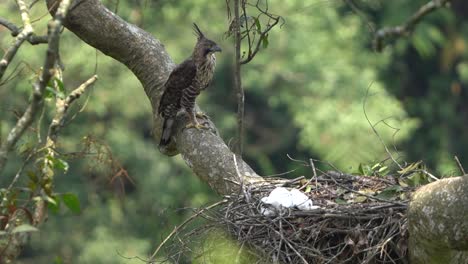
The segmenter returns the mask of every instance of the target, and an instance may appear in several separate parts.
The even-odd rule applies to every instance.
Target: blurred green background
[[[453,158],[455,154],[468,169],[468,63],[467,59],[468,23],[468,4],[455,0],[452,9],[442,9],[426,17],[410,37],[393,41],[381,54],[372,50],[373,31],[384,26],[393,26],[402,23],[426,1],[353,1],[359,12],[340,0],[271,0],[270,11],[283,17],[286,23],[270,32],[268,48],[261,50],[252,62],[241,68],[246,96],[245,118],[246,126],[245,159],[260,175],[270,175],[296,169],[285,177],[311,176],[310,169],[288,159],[287,154],[298,160],[318,159],[329,162],[343,171],[355,173],[360,164],[371,164],[388,158],[384,148],[365,117],[364,108],[372,125],[383,119],[375,128],[383,140],[402,163],[423,160],[431,171],[439,175],[460,175]],[[81,41],[66,29],[61,38],[61,58],[65,66],[64,83],[68,92],[97,72],[99,81],[71,110],[76,116],[60,134],[59,147],[70,166],[69,172],[56,175],[55,189],[57,193],[77,193],[83,210],[76,215],[65,209],[51,215],[23,252],[20,263],[141,263],[137,259],[129,260],[118,255],[146,257],[167,234],[191,214],[186,208],[200,207],[220,198],[192,174],[180,157],[169,158],[159,153],[151,134],[151,109],[140,83],[126,68]],[[224,140],[233,144],[236,131],[236,98],[232,83],[233,55],[233,41],[223,36],[229,25],[224,1],[200,0],[129,0],[111,1],[102,1],[120,16],[150,32],[162,42],[176,63],[180,63],[191,53],[195,40],[191,25],[195,21],[206,35],[220,44],[224,52],[218,55],[218,64],[213,85],[199,97],[198,103],[217,125]],[[0,132],[3,139],[27,104],[34,76],[41,66],[45,55],[45,46],[32,46],[25,43],[8,71],[15,77],[0,86]],[[8,186],[25,156],[20,152],[37,142],[35,126],[19,141],[17,153],[12,153],[7,169],[0,179],[0,187]],[[14,1],[2,0],[0,16],[21,25],[21,21]],[[4,52],[12,40],[7,30],[0,26],[0,44]],[[34,20],[48,14],[42,0],[30,12]],[[49,100],[42,119],[44,132],[52,117],[53,102]],[[46,34],[46,16],[34,24],[37,34]],[[28,180],[25,175],[19,185],[26,185]]]

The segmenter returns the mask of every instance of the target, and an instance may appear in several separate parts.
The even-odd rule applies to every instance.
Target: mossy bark
[[[408,220],[410,237],[409,246],[411,263],[438,264],[463,264],[468,263],[468,176],[443,179],[422,187],[418,190],[414,194],[408,210]]]

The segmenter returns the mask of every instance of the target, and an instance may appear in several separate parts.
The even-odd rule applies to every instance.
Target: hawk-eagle
[[[165,89],[160,101],[158,112],[164,120],[160,143],[158,147],[163,147],[169,144],[172,134],[172,130],[177,114],[181,111],[185,111],[189,119],[189,123],[186,126],[187,129],[193,127],[199,129],[204,127],[197,122],[196,115],[194,108],[195,104],[195,100],[202,90],[206,89],[212,80],[216,62],[215,52],[221,52],[221,48],[213,41],[206,37],[194,22],[194,30],[198,38],[191,56],[182,63],[174,68],[164,86]]]

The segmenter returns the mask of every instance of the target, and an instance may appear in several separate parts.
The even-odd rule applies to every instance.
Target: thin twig
[[[354,190],[338,182],[333,178],[335,177],[330,176],[331,179],[338,185],[344,189],[362,196],[364,196],[370,199],[377,200],[377,201],[391,203],[402,206],[407,206],[403,203],[382,199],[374,196],[365,194],[361,192]]]
[[[165,243],[171,239],[171,237],[178,233],[183,227],[201,214],[219,205],[226,203],[228,201],[225,199],[220,201],[219,201],[207,207],[200,210],[187,219],[180,225],[175,227],[171,233],[160,243],[154,252],[151,256],[148,262],[150,263],[154,263],[154,260],[156,256]]]
[[[56,140],[60,127],[63,125],[69,106],[85,92],[87,88],[91,86],[97,79],[97,75],[93,76],[71,92],[65,99],[56,98],[56,105],[57,111],[51,123],[49,128],[48,137],[54,141]]]
[[[363,112],[366,119],[371,128],[374,133],[378,138],[382,145],[383,145],[386,152],[395,164],[401,169],[402,169],[402,167],[394,157],[390,151],[382,138],[378,132],[375,128],[375,124],[372,124],[367,114],[366,107],[366,103],[369,95],[369,91],[373,83],[370,83],[366,90],[366,92],[363,103]]]
[[[463,175],[466,175],[466,173],[462,165],[457,156],[454,156],[454,158],[460,170]]]
[[[314,161],[312,160],[314,159],[309,159],[313,172],[313,177],[315,180],[315,190],[319,189],[318,188],[318,178],[316,170]]]
[[[234,21],[236,21],[234,30],[235,44],[235,56],[234,75],[233,79],[237,97],[237,147],[236,152],[241,158],[243,153],[243,146],[244,124],[244,103],[245,98],[244,91],[242,86],[241,73],[241,45],[240,22],[240,14],[239,16],[240,8],[240,0],[234,0]]]
[[[7,20],[1,17],[0,18],[0,25],[2,25],[12,32],[12,34],[16,33],[20,31],[19,29],[14,23],[10,22]]]

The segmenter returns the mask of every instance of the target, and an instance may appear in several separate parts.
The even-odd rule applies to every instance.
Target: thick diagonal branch
[[[106,8],[97,0],[75,0],[65,22],[66,27],[85,42],[127,66],[141,82],[153,109],[154,132],[156,139],[160,137],[162,121],[157,113],[158,106],[164,83],[174,64],[161,42],[143,30],[123,20]],[[248,183],[252,181],[261,181],[262,179],[244,161],[238,162],[238,168],[244,178],[240,180],[237,175],[235,166],[232,160],[232,153],[220,137],[210,130],[198,131],[194,129],[183,129],[179,124],[177,134],[175,138],[175,151],[169,154],[180,153],[186,162],[197,176],[208,183],[218,193],[227,194],[237,190],[240,182]],[[47,0],[48,7],[53,7],[55,0]],[[122,89],[132,89],[132,87],[118,87]]]

